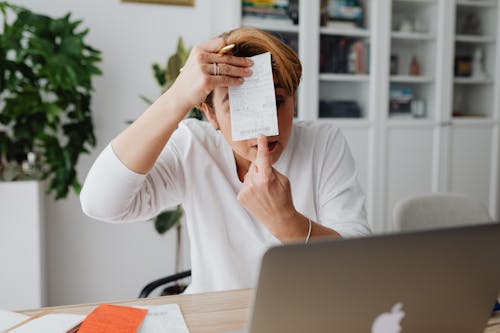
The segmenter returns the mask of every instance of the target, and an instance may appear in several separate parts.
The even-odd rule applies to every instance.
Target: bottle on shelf
[[[409,74],[413,76],[417,76],[421,75],[420,65],[418,61],[416,56],[413,56],[411,61]]]

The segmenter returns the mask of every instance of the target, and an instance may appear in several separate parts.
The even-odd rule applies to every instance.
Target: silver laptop
[[[500,289],[500,223],[485,225],[334,241],[330,240],[317,241],[306,245],[297,244],[271,248],[263,258],[248,332],[257,333],[354,332],[391,333],[427,332],[482,333],[493,308]]]

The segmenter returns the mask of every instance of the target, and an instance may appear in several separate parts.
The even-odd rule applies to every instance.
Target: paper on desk
[[[164,304],[166,305],[146,306],[138,306],[139,308],[143,308],[149,310],[143,322],[138,331],[138,333],[162,333],[166,332],[171,333],[189,333],[179,306],[176,304]]]
[[[252,75],[246,78],[243,84],[239,86],[231,87],[228,89],[230,108],[232,132],[232,139],[236,141],[256,138],[259,133],[269,136],[278,135],[278,130],[277,115],[274,86],[271,63],[271,54],[268,52],[250,58],[255,62],[252,68]]]
[[[28,316],[14,312],[4,310],[0,310],[0,332],[1,332],[27,319],[30,316]]]
[[[70,314],[55,314],[47,314],[28,322],[25,324],[9,332],[10,333],[62,333],[73,332],[73,328],[79,325],[83,320],[86,317],[82,315]]]

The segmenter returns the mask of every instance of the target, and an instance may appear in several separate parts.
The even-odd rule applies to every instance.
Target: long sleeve
[[[130,221],[141,221],[150,219],[162,211],[180,203],[184,192],[183,181],[182,161],[174,142],[174,136],[181,136],[181,133],[175,133],[160,155],[153,168],[146,174],[138,174],[128,169],[119,159],[114,152],[110,143],[101,153],[89,171],[80,195],[80,200],[84,213],[93,218],[109,222]]]

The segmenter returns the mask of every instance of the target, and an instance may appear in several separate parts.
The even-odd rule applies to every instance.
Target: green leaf
[[[179,37],[178,39],[177,50],[177,54],[182,54],[186,52],[184,45],[184,42],[182,37]]]
[[[165,69],[162,69],[159,64],[156,63],[152,65],[154,76],[158,84],[161,86],[165,85]]]
[[[156,217],[154,221],[155,227],[158,233],[163,234],[165,233],[180,222],[183,215],[183,211],[180,205],[174,210],[166,211],[161,213]]]
[[[179,54],[175,54],[170,57],[168,61],[167,66],[165,77],[167,82],[172,82],[176,79],[180,72],[180,69],[183,67],[184,63],[181,56]]]
[[[70,188],[77,192],[81,189],[77,179],[76,166],[81,153],[88,153],[96,143],[92,119],[91,104],[92,79],[100,73],[101,52],[86,43],[85,39],[89,30],[81,27],[83,21],[72,19],[70,14],[56,18],[34,13],[28,9],[0,1],[3,28],[0,32],[0,118],[0,152],[9,162],[20,164],[26,157],[27,152],[36,152],[39,157],[42,179],[48,179],[48,192],[54,194],[57,199],[66,197]]]
[[[203,120],[203,112],[197,108],[192,108],[187,117],[188,118],[194,118],[199,120]]]

